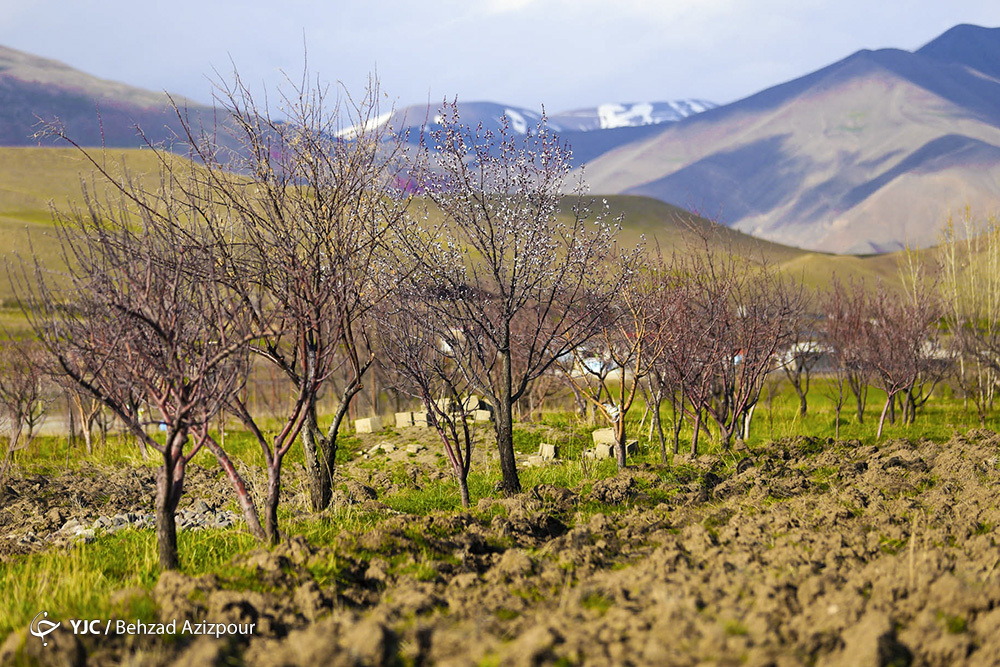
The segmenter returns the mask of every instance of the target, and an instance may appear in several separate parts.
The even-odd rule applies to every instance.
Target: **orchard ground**
[[[872,389],[864,426],[843,410],[840,441],[833,441],[833,412],[822,381],[811,390],[809,415],[797,417],[798,399],[786,388],[760,398],[749,441],[724,452],[702,438],[708,452],[661,458],[641,406],[629,413],[642,450],[621,473],[611,459],[592,463],[580,457],[593,429],[566,413],[547,413],[542,423],[518,423],[515,443],[520,454],[533,454],[541,441],[561,445],[559,462],[520,470],[525,493],[506,499],[494,490],[500,478],[489,427],[480,428],[470,484],[474,507],[463,513],[451,471],[432,430],[407,428],[345,438],[334,507],[320,515],[310,514],[300,465],[292,465],[281,508],[286,539],[274,549],[261,548],[238,523],[224,529],[195,525],[180,532],[181,571],[160,574],[151,529],[112,525],[75,538],[62,528],[72,521],[88,527],[101,518],[151,513],[153,465],[116,438],[88,457],[67,449],[66,438],[42,438],[19,455],[0,513],[0,664],[244,664],[248,665],[333,664],[789,664],[995,664],[1000,661],[1000,553],[997,548],[1000,423],[979,430],[976,415],[943,385],[910,427],[897,422],[875,443],[880,394]],[[68,619],[255,624],[250,636],[73,636]],[[199,455],[190,471],[181,510],[203,517],[235,509],[228,486],[208,455]],[[226,443],[246,471],[261,470],[249,437],[231,430]],[[27,626],[41,610],[63,624],[42,642]],[[377,444],[392,444],[394,451],[366,455]],[[247,474],[257,488],[264,473]]]

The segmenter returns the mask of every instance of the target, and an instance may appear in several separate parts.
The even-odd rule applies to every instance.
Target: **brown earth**
[[[152,593],[162,620],[185,619],[256,624],[253,636],[163,643],[124,637],[84,639],[56,630],[47,649],[24,631],[12,634],[0,652],[0,664],[20,651],[53,664],[136,665],[244,664],[261,666],[390,664],[801,665],[1000,665],[1000,550],[997,546],[1000,435],[978,430],[947,443],[891,441],[877,447],[799,439],[775,443],[745,459],[730,455],[678,460],[673,468],[645,466],[572,490],[542,485],[512,499],[481,499],[475,512],[388,516],[369,532],[337,536],[332,545],[320,549],[294,537],[272,551],[259,550],[240,556],[238,565],[254,575],[252,587],[215,577],[165,573]],[[352,501],[374,503],[370,488],[356,481],[342,492]],[[142,591],[122,591],[122,600]]]

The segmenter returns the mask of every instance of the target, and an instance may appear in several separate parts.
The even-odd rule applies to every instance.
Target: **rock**
[[[540,443],[538,454],[543,460],[553,460],[558,458],[558,447],[559,446],[547,443]]]
[[[593,443],[596,445],[612,445],[616,442],[614,431],[612,428],[606,428],[593,431],[592,435]]]
[[[395,415],[395,422],[396,428],[402,428],[409,427],[414,425],[414,412],[397,412]]]
[[[412,454],[416,454],[426,449],[424,445],[414,443],[407,446],[406,448],[406,452]]]
[[[59,508],[51,508],[45,515],[46,520],[51,524],[58,525],[62,525],[66,518],[64,512]]]
[[[378,416],[355,420],[355,427],[356,433],[374,433],[382,430],[383,426],[380,418]]]
[[[192,507],[193,511],[199,513],[209,513],[213,511],[213,508],[208,505],[204,500],[197,500]]]
[[[77,529],[82,527],[81,523],[75,518],[69,518],[63,525],[60,530],[61,532],[72,533]]]

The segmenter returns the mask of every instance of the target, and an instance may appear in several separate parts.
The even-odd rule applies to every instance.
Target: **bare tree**
[[[662,355],[672,342],[675,302],[671,297],[676,293],[671,287],[672,273],[661,257],[647,265],[626,274],[596,326],[598,333],[592,338],[607,359],[619,373],[615,383],[609,382],[609,374],[601,369],[593,369],[581,360],[579,350],[575,351],[581,373],[569,374],[569,379],[611,425],[615,435],[615,453],[619,469],[626,467],[626,418],[645,378],[652,373]]]
[[[257,100],[239,76],[218,85],[217,97],[232,129],[225,142],[184,122],[188,141],[202,166],[202,185],[226,211],[228,224],[215,227],[215,243],[236,270],[226,277],[228,288],[240,293],[253,311],[274,321],[252,350],[282,371],[295,395],[277,440],[260,443],[272,477],[270,493],[278,494],[280,463],[298,434],[302,434],[312,507],[317,510],[329,505],[339,429],[374,360],[364,315],[381,297],[375,278],[382,271],[399,271],[400,267],[383,263],[382,250],[387,235],[404,221],[407,199],[394,189],[393,165],[399,160],[403,144],[390,127],[379,122],[379,88],[374,78],[361,98],[353,98],[345,92],[333,98],[327,88],[309,81],[307,71],[298,84],[289,81],[281,96],[280,118]],[[323,427],[316,399],[336,371],[346,376],[333,417]],[[253,432],[258,433],[248,406],[237,402],[235,411]],[[271,522],[273,508],[266,511]]]
[[[750,417],[768,373],[772,371],[777,352],[788,345],[794,329],[793,323],[803,308],[802,288],[782,278],[765,264],[754,263],[731,252],[717,253],[706,244],[704,250],[691,256],[684,274],[689,282],[687,299],[693,325],[687,344],[693,354],[681,358],[681,363],[692,367],[677,372],[690,378],[684,389],[694,410],[696,434],[702,412],[710,415],[720,430],[722,445],[728,448],[735,433],[747,437]]]
[[[463,406],[464,398],[469,394],[470,384],[452,349],[445,342],[445,338],[435,326],[441,322],[431,315],[426,301],[440,299],[442,295],[411,288],[403,288],[398,292],[395,304],[381,309],[379,347],[380,355],[396,388],[420,401],[428,416],[429,421],[440,437],[460,491],[462,506],[468,508],[470,504],[468,481],[474,437],[474,424],[470,424]]]
[[[826,315],[824,330],[824,340],[831,354],[840,388],[847,387],[855,398],[857,420],[860,425],[863,421],[869,383],[873,370],[867,362],[868,355],[866,333],[870,316],[868,295],[862,283],[856,282],[846,285],[835,278],[825,303]],[[839,399],[838,406],[844,402]]]
[[[807,397],[810,387],[813,371],[822,359],[821,347],[817,340],[817,333],[814,329],[815,317],[810,311],[810,300],[804,299],[802,309],[791,323],[790,335],[787,346],[780,354],[781,369],[799,398],[799,415],[806,416],[808,409]]]
[[[957,361],[958,379],[967,401],[972,396],[981,425],[985,426],[987,415],[992,408],[1000,375],[1000,219],[993,215],[985,220],[974,219],[970,208],[966,208],[957,227],[953,218],[949,217],[939,251],[939,272],[942,279],[937,283],[944,310],[944,318],[950,333],[949,343]]]
[[[603,211],[593,212],[587,199],[563,197],[571,167],[569,149],[541,122],[527,134],[519,135],[504,117],[498,133],[462,125],[455,106],[446,104],[441,113],[443,126],[423,150],[419,181],[445,218],[421,234],[411,234],[399,239],[411,263],[450,297],[435,303],[428,316],[448,324],[443,328],[452,333],[447,341],[471,384],[495,406],[495,427],[505,493],[520,492],[513,446],[513,405],[524,395],[532,381],[587,338],[614,289],[608,260],[615,252],[616,225],[608,223]],[[582,194],[581,182],[570,186],[573,193]]]
[[[898,395],[912,390],[921,375],[931,369],[934,364],[930,354],[936,343],[937,322],[941,316],[940,309],[930,290],[921,290],[909,298],[900,299],[897,295],[891,294],[880,284],[876,290],[869,295],[869,308],[870,318],[863,324],[865,361],[873,370],[873,379],[887,395],[886,402],[881,414],[876,437],[881,438],[887,414]]]
[[[44,392],[45,368],[40,358],[37,347],[29,344],[9,341],[0,349],[0,417],[7,427],[7,440],[0,463],[0,501],[3,493],[2,483],[11,463],[14,452],[26,448],[34,440],[38,429],[45,417],[47,402]]]
[[[104,404],[143,445],[160,453],[162,461],[157,473],[156,504],[158,550],[161,568],[178,567],[175,511],[182,494],[186,465],[206,443],[226,469],[228,458],[203,428],[246,377],[246,344],[257,335],[240,298],[222,288],[218,267],[201,232],[206,230],[205,198],[194,196],[187,183],[181,188],[182,170],[163,170],[155,187],[147,188],[126,171],[114,186],[117,196],[98,197],[84,187],[85,209],[59,215],[58,230],[68,274],[55,277],[36,263],[33,278],[25,268],[18,287],[30,324],[63,373]],[[246,493],[238,497],[252,533],[262,535],[251,498]],[[166,438],[160,443],[147,433],[146,426],[162,423]],[[227,472],[238,491],[243,484],[229,463]],[[136,395],[151,409],[146,414],[134,409]],[[95,168],[105,168],[92,157]]]
[[[834,280],[830,290],[823,295],[822,304],[824,315],[820,337],[824,352],[828,355],[833,382],[829,388],[829,394],[834,404],[835,416],[835,438],[840,440],[840,424],[842,411],[847,399],[848,379],[852,368],[860,357],[860,350],[858,344],[863,319],[862,302],[858,302],[839,280]]]

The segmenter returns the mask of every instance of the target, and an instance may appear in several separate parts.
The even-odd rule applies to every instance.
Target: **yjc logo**
[[[29,626],[29,630],[31,634],[43,640],[43,646],[47,646],[46,636],[59,627],[62,623],[46,620],[49,612],[43,611],[36,615]],[[39,618],[41,615],[43,618]]]

